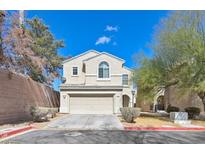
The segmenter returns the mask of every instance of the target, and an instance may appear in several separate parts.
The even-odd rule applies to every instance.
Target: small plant
[[[140,112],[141,110],[142,109],[138,108],[125,107],[121,108],[120,109],[122,115],[122,117],[126,122],[130,123],[133,123],[136,118],[140,116]]]
[[[40,110],[40,108],[32,106],[31,105],[30,112],[30,113],[32,117],[34,122],[41,122],[48,121],[48,117],[47,116],[48,112],[44,112],[46,111],[42,112],[44,111]]]
[[[179,112],[181,110],[179,108],[174,106],[168,105],[167,110],[168,113],[173,112]]]
[[[200,108],[194,107],[188,107],[184,109],[188,114],[188,117],[191,119],[196,118],[194,117],[199,116],[200,112]]]
[[[52,118],[56,117],[56,111],[55,111],[51,109],[48,110],[48,115],[47,116],[48,118]]]
[[[8,78],[11,80],[13,76],[13,73],[9,71],[8,74]]]

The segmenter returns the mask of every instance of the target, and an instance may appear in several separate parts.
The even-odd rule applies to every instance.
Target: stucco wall
[[[85,74],[82,70],[83,64],[83,60],[97,55],[97,53],[95,52],[88,52],[88,53],[70,61],[63,64],[63,75],[66,79],[66,83],[64,84],[85,84]],[[73,76],[72,73],[72,68],[74,67],[78,67],[78,74],[77,76]]]
[[[119,60],[109,56],[105,54],[103,54],[95,58],[89,60],[85,62],[86,64],[86,73],[89,74],[98,74],[98,67],[101,62],[105,61],[109,64],[110,74],[122,74],[122,61],[119,61]]]
[[[36,106],[54,108],[58,108],[60,104],[59,99],[59,93],[54,91],[49,87],[34,81],[29,78],[14,74],[9,75],[9,71],[0,70],[0,124],[11,123],[16,122],[22,120],[27,120],[31,118],[29,111],[31,105],[32,106]]]
[[[86,76],[86,85],[90,85],[101,86],[117,86],[122,85],[122,79],[121,75],[115,76],[111,75],[110,79],[108,80],[106,80],[98,79],[97,75],[90,75]]]

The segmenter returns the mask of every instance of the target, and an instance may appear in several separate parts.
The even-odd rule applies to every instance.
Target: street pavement
[[[114,130],[83,130],[79,131],[61,130],[53,130],[36,130],[11,138],[0,143],[15,144],[180,144],[178,143],[185,144],[205,144],[205,132],[201,131],[136,131]]]

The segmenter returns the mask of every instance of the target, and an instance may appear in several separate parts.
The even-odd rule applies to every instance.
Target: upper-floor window
[[[128,74],[123,74],[122,77],[122,85],[128,85]]]
[[[73,67],[72,71],[72,75],[77,76],[78,74],[78,67]]]
[[[98,73],[98,78],[109,78],[109,64],[106,62],[102,62],[99,64]]]

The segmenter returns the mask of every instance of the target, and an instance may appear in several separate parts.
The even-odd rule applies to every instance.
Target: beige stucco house
[[[100,52],[93,50],[88,51],[67,60],[63,61],[63,76],[65,81],[60,87],[60,113],[83,114],[120,114],[120,107],[124,107],[131,106],[135,103],[136,90],[134,90],[131,80],[132,73],[130,69],[124,66],[125,61],[124,60],[106,52]]]

